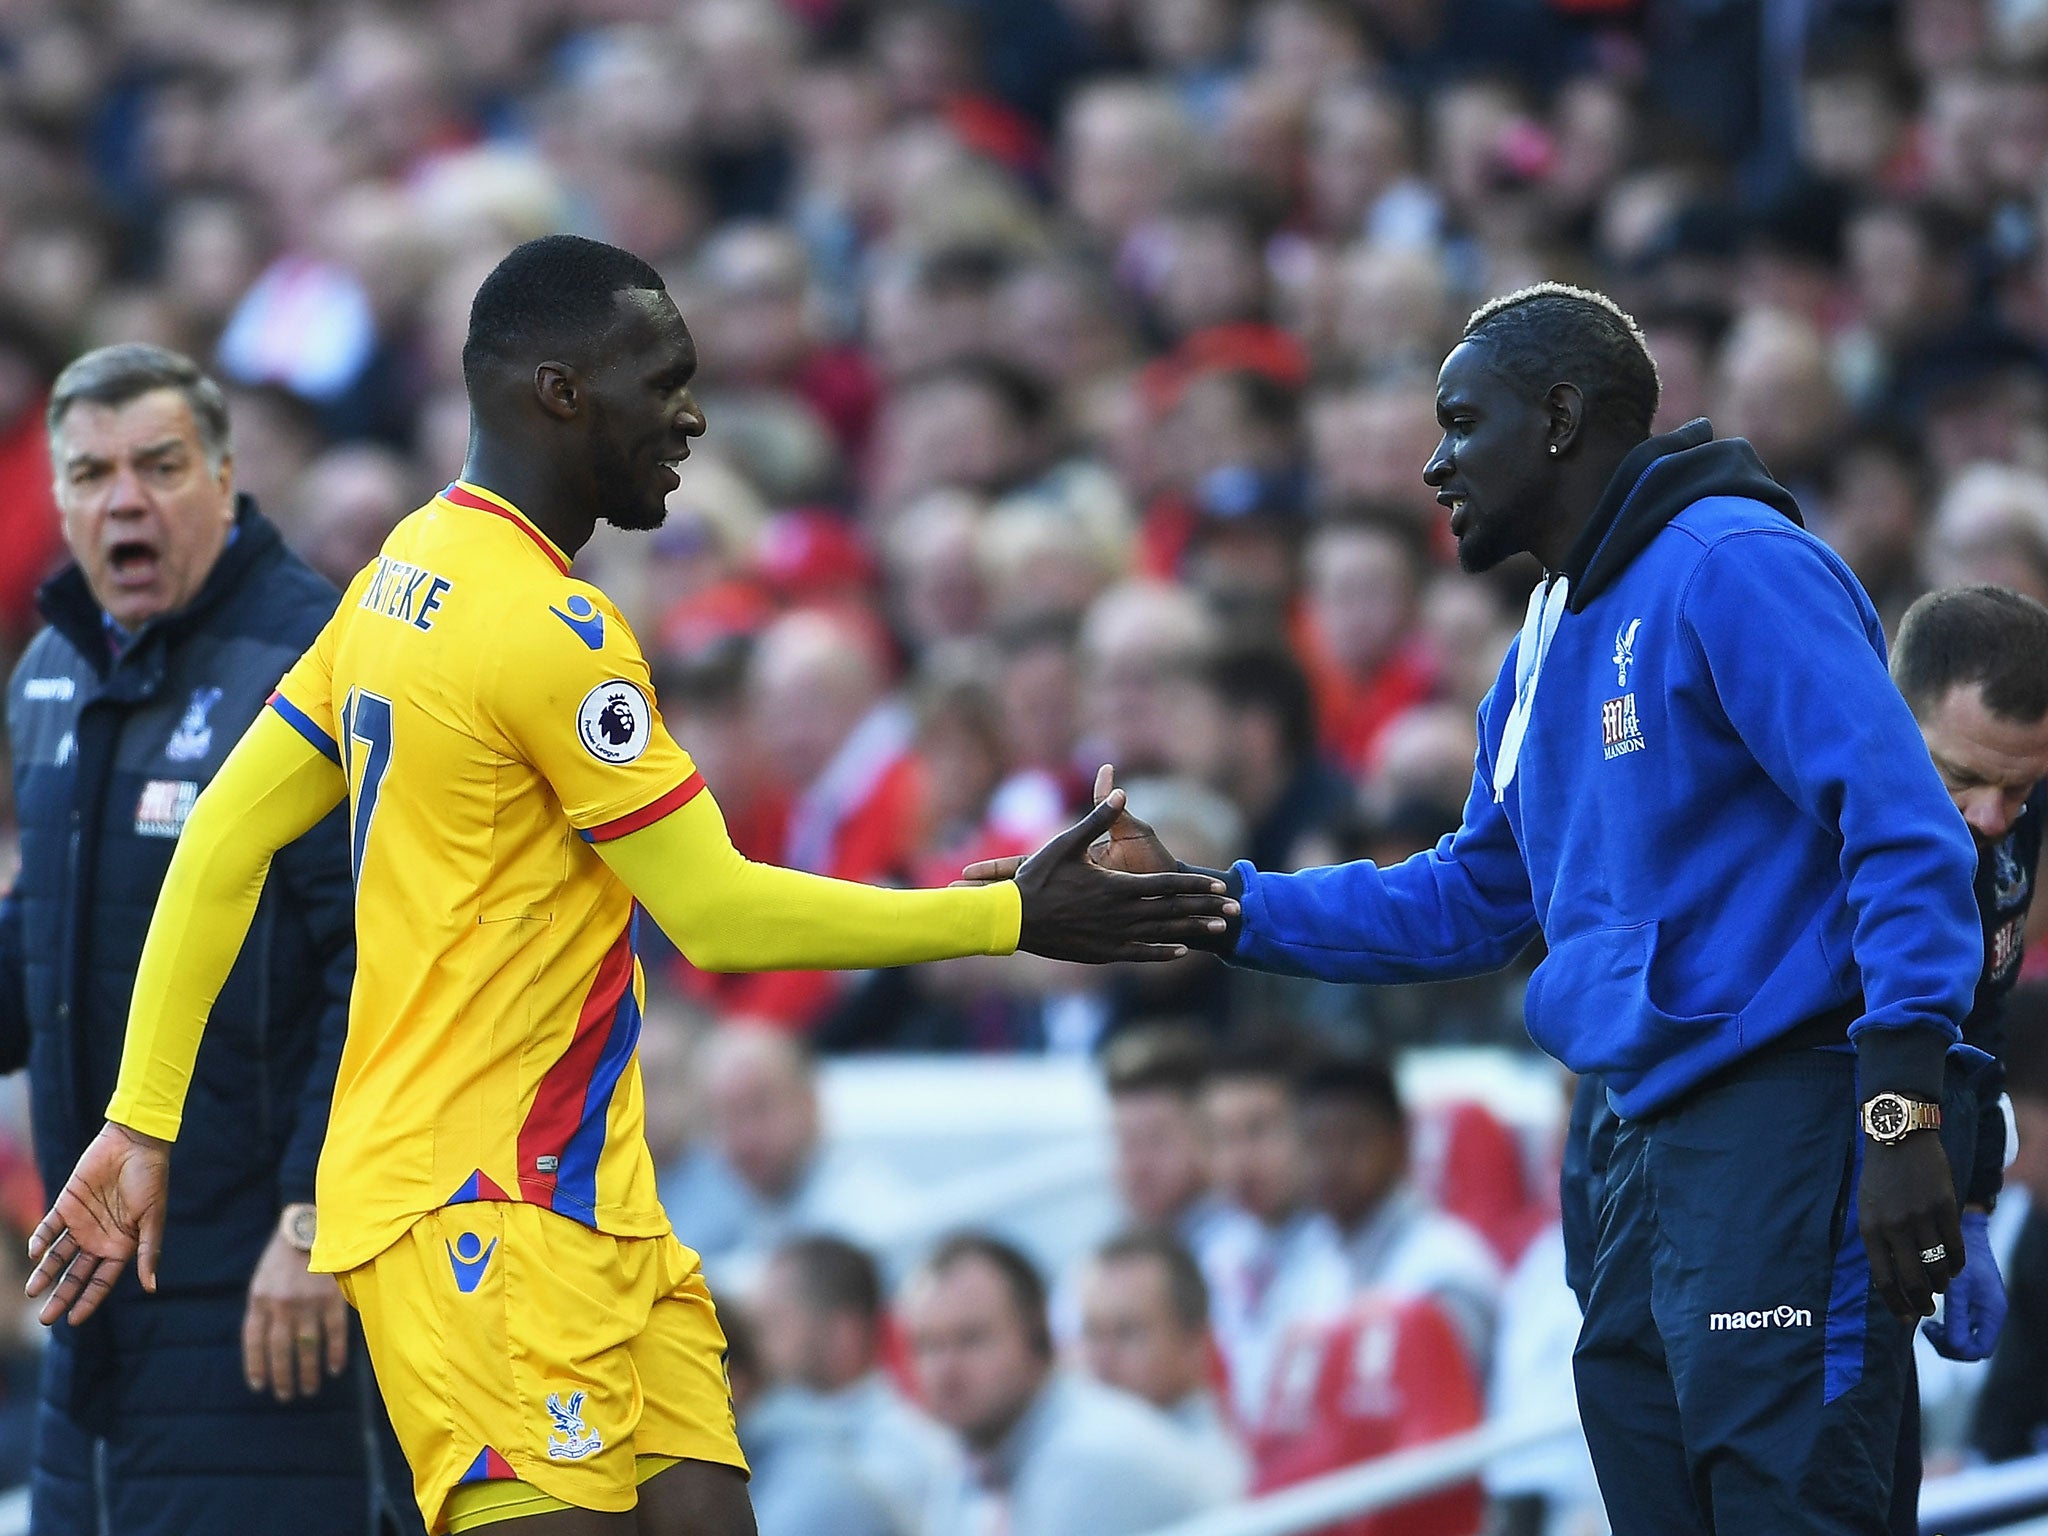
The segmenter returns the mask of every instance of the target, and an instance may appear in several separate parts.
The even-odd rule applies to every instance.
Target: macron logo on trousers
[[[1811,1327],[1814,1317],[1809,1309],[1781,1305],[1773,1309],[1743,1312],[1716,1312],[1709,1315],[1709,1331],[1742,1330],[1772,1327]]]

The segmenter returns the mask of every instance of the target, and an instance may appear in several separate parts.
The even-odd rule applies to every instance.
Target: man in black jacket
[[[189,359],[156,347],[122,344],[82,356],[58,378],[47,410],[57,495],[72,561],[38,595],[48,625],[28,647],[8,690],[7,719],[22,834],[20,877],[0,907],[0,1070],[28,1066],[37,1159],[46,1187],[57,1188],[101,1123],[118,1067],[137,961],[162,879],[190,807],[282,675],[330,616],[338,596],[233,489],[225,400]],[[53,1329],[44,1366],[32,1492],[35,1536],[109,1531],[360,1536],[384,1517],[417,1528],[401,1460],[377,1449],[389,1431],[336,1282],[306,1269],[314,1222],[313,1177],[343,1038],[353,966],[353,894],[340,812],[278,856],[250,944],[220,996],[198,1071],[168,1224],[183,1234],[148,1306],[131,1276],[98,1317]]]

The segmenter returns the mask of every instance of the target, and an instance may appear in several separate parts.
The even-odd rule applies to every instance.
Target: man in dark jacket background
[[[138,956],[164,874],[191,805],[283,674],[333,613],[335,589],[289,552],[250,500],[234,495],[226,405],[218,387],[179,353],[131,343],[82,356],[58,378],[47,410],[57,497],[72,561],[38,595],[47,626],[28,647],[9,688],[6,711],[22,837],[20,876],[0,907],[0,1071],[28,1065],[36,1156],[46,1187],[57,1188],[101,1123],[117,1072]],[[45,1359],[32,1486],[32,1529],[38,1536],[218,1532],[306,1536],[417,1528],[417,1515],[362,1352],[351,1345],[347,1307],[332,1277],[308,1272],[315,1168],[346,1024],[353,965],[353,898],[343,817],[339,811],[278,857],[248,946],[221,994],[196,1074],[168,1225],[178,1238],[148,1301],[131,1275],[89,1323],[54,1327]]]

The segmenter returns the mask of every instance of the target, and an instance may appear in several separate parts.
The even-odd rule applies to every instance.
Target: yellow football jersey
[[[590,845],[650,825],[703,790],[692,763],[659,721],[645,660],[624,619],[601,591],[568,575],[569,559],[506,500],[460,481],[402,522],[350,587],[329,626],[279,685],[272,707],[346,772],[359,951],[348,1026],[318,1178],[317,1270],[347,1270],[374,1257],[426,1212],[473,1199],[532,1202],[619,1237],[667,1232],[647,1145],[637,1052],[643,977],[634,951],[635,901]]]

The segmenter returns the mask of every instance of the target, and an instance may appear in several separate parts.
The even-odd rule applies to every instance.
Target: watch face
[[[310,1252],[315,1240],[317,1221],[316,1213],[310,1209],[294,1213],[290,1223],[290,1237],[294,1244]]]
[[[1902,1098],[1890,1094],[1877,1097],[1868,1106],[1870,1131],[1873,1136],[1881,1140],[1896,1138],[1905,1134],[1908,1120],[1908,1107]]]

